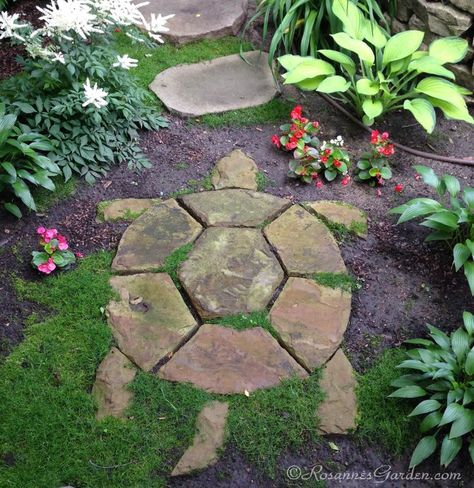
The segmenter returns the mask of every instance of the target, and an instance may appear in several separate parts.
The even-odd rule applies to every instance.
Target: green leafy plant
[[[474,315],[465,311],[463,315],[464,325],[449,335],[428,324],[430,339],[413,339],[406,342],[420,347],[406,351],[407,358],[396,367],[414,371],[414,373],[404,374],[390,384],[398,389],[388,396],[394,398],[424,398],[410,413],[410,417],[425,415],[419,426],[421,432],[426,435],[419,441],[411,457],[410,467],[416,466],[435,452],[441,437],[440,465],[448,466],[463,447],[463,439],[467,440],[470,455],[474,465]]]
[[[41,187],[54,192],[55,186],[51,177],[60,174],[59,166],[51,161],[45,154],[53,149],[49,140],[44,136],[32,131],[27,125],[18,123],[17,117],[14,113],[7,114],[5,110],[5,104],[0,103],[0,191],[6,199],[10,201],[10,195],[19,199],[27,207],[32,210],[36,210],[35,200],[30,190],[31,186]],[[22,213],[17,204],[7,200],[4,204],[5,209],[17,217],[21,217]]]
[[[432,169],[424,166],[414,166],[415,170],[422,176],[424,182],[436,189],[440,198],[446,197],[442,202],[428,198],[415,198],[404,204],[390,210],[389,213],[400,214],[398,224],[420,217],[424,218],[420,225],[433,230],[427,237],[425,241],[447,241],[453,248],[454,265],[457,272],[463,267],[472,294],[474,295],[474,188],[467,187],[462,190],[458,179],[450,175],[438,177]]]
[[[435,108],[439,108],[447,118],[474,123],[462,95],[469,95],[469,91],[453,83],[455,75],[445,67],[445,63],[457,63],[465,57],[468,47],[467,40],[454,37],[447,37],[433,41],[427,51],[419,50],[425,33],[415,30],[405,31],[390,37],[374,22],[368,21],[361,10],[349,0],[334,0],[332,6],[333,12],[343,25],[343,31],[331,35],[339,50],[319,49],[317,53],[333,63],[311,57],[285,55],[279,58],[279,62],[287,72],[283,76],[286,84],[294,84],[304,90],[314,90],[324,93],[345,104],[351,105],[366,125],[372,125],[376,119],[389,112],[403,108],[409,111],[428,133],[432,132],[436,124]]]
[[[36,232],[40,237],[39,242],[44,251],[32,251],[32,265],[40,272],[48,275],[58,268],[67,268],[76,261],[76,255],[69,249],[69,245],[66,238],[58,232],[55,228],[49,229],[42,227],[38,227]]]

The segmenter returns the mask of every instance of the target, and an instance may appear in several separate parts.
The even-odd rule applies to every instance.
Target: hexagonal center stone
[[[181,198],[182,203],[198,218],[208,226],[225,226],[229,227],[240,226],[254,227],[262,224],[267,220],[271,220],[277,216],[281,211],[290,206],[290,202],[281,198],[265,193],[239,189],[228,189],[224,190],[198,193],[186,195]]]
[[[177,274],[201,317],[208,318],[252,312],[264,309],[284,277],[282,269],[259,230],[238,228],[208,228],[197,241],[187,260],[181,266]]]
[[[238,331],[231,328],[209,324],[203,324],[193,338],[187,343],[159,370],[158,374],[161,378],[172,381],[191,383],[198,387],[210,392],[224,394],[251,392],[257,389],[275,386],[283,379],[293,376],[304,378],[308,376],[306,372],[278,343],[267,331],[259,327]]]

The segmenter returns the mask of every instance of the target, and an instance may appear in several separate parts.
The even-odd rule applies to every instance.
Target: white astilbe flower
[[[126,70],[137,67],[138,63],[138,60],[129,57],[127,53],[123,56],[117,56],[117,62],[113,64],[113,67],[120,67]]]
[[[52,56],[52,61],[58,62],[62,64],[65,64],[65,58],[63,53],[59,52],[55,52]]]
[[[89,78],[87,78],[86,83],[83,84],[84,91],[85,101],[81,106],[85,107],[89,105],[93,105],[97,108],[101,108],[107,105],[108,101],[104,98],[109,94],[104,90],[98,87],[96,82],[93,87],[92,85],[91,87]]]
[[[113,24],[113,23],[126,26],[131,25],[143,23],[143,16],[139,9],[149,4],[149,2],[144,2],[137,4],[130,0],[95,0],[94,6],[98,13],[106,23]]]
[[[58,34],[68,40],[73,39],[65,33],[73,31],[85,40],[91,33],[98,32],[102,32],[97,25],[97,16],[93,13],[88,0],[53,0],[46,8],[36,7],[44,15],[39,18],[45,22],[45,30],[48,35]]]
[[[152,13],[148,23],[144,18],[143,23],[145,28],[148,32],[149,36],[154,39],[161,43],[165,43],[160,34],[164,33],[169,31],[169,28],[165,26],[167,22],[170,18],[174,18],[175,14],[171,14],[166,16],[163,16],[160,14],[157,15]]]
[[[10,15],[5,12],[0,12],[0,39],[9,38],[15,38],[21,41],[25,41],[26,40],[15,31],[22,28],[28,27],[28,24],[18,24],[17,21],[19,19],[19,15],[17,14]]]

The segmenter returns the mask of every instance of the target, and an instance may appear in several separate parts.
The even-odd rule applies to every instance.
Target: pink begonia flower
[[[58,234],[57,229],[53,229],[55,228],[51,229],[47,229],[43,236],[45,243],[49,243],[52,239],[56,238],[57,234]]]
[[[39,227],[38,227],[36,231],[38,233],[36,234],[42,235],[46,232],[46,228],[41,226]]]
[[[57,238],[58,242],[58,249],[62,251],[68,249],[69,246],[68,246],[66,238],[63,236],[58,234]]]
[[[56,266],[52,258],[49,258],[47,262],[42,264],[38,266],[38,270],[43,273],[48,274],[49,274],[56,269]]]
[[[49,258],[47,264],[48,268],[50,271],[54,271],[56,268],[56,266],[54,262],[53,258]]]
[[[83,253],[79,252],[76,252],[74,253],[77,258],[82,258],[84,257]]]

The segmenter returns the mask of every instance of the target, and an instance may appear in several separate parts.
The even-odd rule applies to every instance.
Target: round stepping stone
[[[208,228],[197,241],[185,262],[179,267],[178,276],[193,304],[202,318],[210,318],[258,311],[264,309],[284,277],[284,273],[279,263],[259,230],[240,228],[216,228]]]
[[[258,185],[256,179],[258,172],[258,168],[254,161],[239,149],[237,149],[221,159],[217,162],[212,174],[211,181],[214,189],[233,188],[239,188],[253,190],[257,190]]]
[[[92,394],[98,403],[97,419],[101,419],[107,416],[122,417],[134,394],[126,386],[132,382],[136,374],[136,369],[130,360],[116,348],[114,346],[103,360],[97,369],[95,382],[92,390]]]
[[[241,59],[240,54],[232,55],[194,64],[179,65],[168,69],[158,74],[154,81],[150,84],[150,88],[171,112],[175,112],[182,116],[198,117],[205,114],[222,112],[256,106],[269,102],[277,94],[277,88],[267,60],[267,53],[256,51],[244,54],[248,63]]]
[[[173,18],[168,20],[167,26],[170,30],[164,35],[173,42],[183,43],[204,38],[215,38],[230,35],[237,35],[247,15],[248,4],[247,0],[161,0],[149,0],[149,4],[139,8],[147,20],[152,13],[165,15],[176,14]]]
[[[281,260],[288,274],[294,276],[302,276],[325,272],[331,273],[346,272],[345,266],[335,239],[327,228],[322,222],[298,205],[293,205],[264,229],[265,236],[278,253]]]
[[[119,199],[100,202],[97,209],[97,220],[100,222],[104,222],[122,220],[134,220],[144,213],[147,210],[162,201],[159,199],[144,199],[128,198],[126,199]]]
[[[328,220],[328,222],[344,226],[350,231],[362,238],[367,239],[367,218],[365,213],[361,210],[344,202],[334,201],[317,201],[315,202],[309,202],[304,204],[305,208],[311,212]]]
[[[351,301],[351,294],[341,290],[324,287],[308,279],[290,277],[275,303],[270,312],[271,324],[278,333],[281,341],[287,350],[307,369],[312,370],[321,366],[330,358],[340,345],[349,320]]]
[[[174,199],[170,199],[153,207],[147,211],[127,228],[120,242],[117,253],[111,268],[116,271],[127,272],[152,271],[162,266],[166,258],[176,249],[194,241],[202,231],[201,225],[179,206]]]
[[[326,394],[325,398],[318,408],[317,416],[320,418],[319,431],[322,434],[345,434],[351,429],[356,428],[357,410],[357,402],[355,390],[356,382],[354,371],[349,361],[340,348],[327,363],[323,370],[320,382],[320,387]]]
[[[251,392],[257,389],[275,386],[283,379],[296,376],[303,378],[309,376],[306,372],[278,343],[269,333],[260,327],[240,331],[218,325],[204,324],[192,338],[159,370],[158,374],[161,378],[172,381],[190,383],[209,392],[224,394],[230,394]]]
[[[206,404],[197,417],[196,426],[196,433],[192,445],[185,451],[172,472],[170,476],[176,476],[188,474],[194,471],[205,468],[215,463],[218,458],[218,451],[224,446],[225,436],[225,428],[229,407],[228,402],[212,401]]]
[[[290,206],[290,201],[265,193],[236,189],[228,189],[226,190],[205,192],[186,195],[181,198],[182,203],[191,213],[208,226],[219,226],[236,227],[240,226],[255,227],[260,225],[269,220],[273,220],[279,213]]]
[[[112,301],[108,307],[108,320],[115,339],[121,351],[143,370],[150,370],[162,359],[170,353],[174,352],[193,332],[198,325],[188,309],[170,277],[165,273],[155,273],[124,276],[115,276],[111,278],[110,285],[120,294],[120,301]]]

